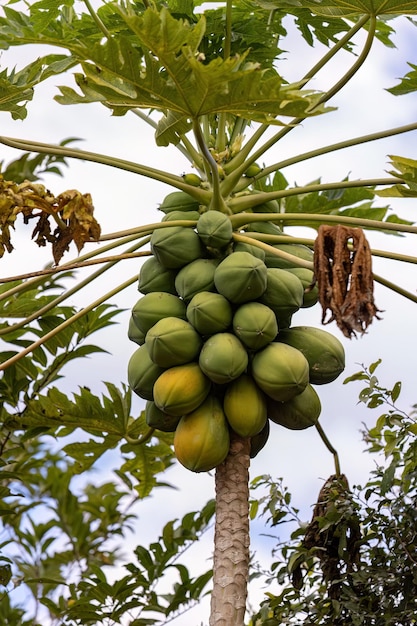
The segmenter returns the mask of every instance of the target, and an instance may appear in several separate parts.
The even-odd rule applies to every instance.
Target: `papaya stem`
[[[264,168],[261,173],[258,174],[256,178],[261,178],[292,165],[310,159],[340,150],[370,142],[417,130],[417,122],[406,125],[357,137],[318,148],[281,161]]]
[[[100,18],[93,8],[89,0],[83,0],[83,1],[89,12],[99,29],[104,35],[107,39],[111,39],[111,34],[108,30],[105,25]]]
[[[203,157],[207,163],[211,174],[212,192],[211,202],[209,208],[211,209],[220,211],[227,214],[231,213],[224,200],[221,194],[219,172],[217,163],[210,152],[204,140],[198,120],[195,120],[193,124],[193,128],[197,143],[199,147]]]
[[[244,618],[246,609],[247,587],[249,576],[249,489],[250,439],[240,437],[232,432],[230,449],[225,461],[216,468],[215,480],[216,488],[216,507],[213,573],[213,590],[211,596],[210,626],[244,626]]]
[[[417,304],[417,295],[402,288],[398,285],[378,275],[373,274],[373,279],[377,282],[397,293],[405,297],[411,301]]]
[[[336,477],[340,477],[341,473],[340,462],[338,453],[329,440],[322,427],[319,422],[316,422],[315,426],[318,433],[323,442],[331,454],[333,455],[335,468]]]
[[[21,150],[79,159],[113,167],[141,175],[174,187],[187,193],[203,204],[210,202],[211,193],[199,187],[185,183],[183,177],[133,162],[102,154],[66,147],[0,136],[0,143]]]
[[[131,437],[130,435],[126,434],[124,436],[125,440],[132,445],[141,445],[146,442],[150,440],[155,430],[155,428],[151,427],[150,426],[144,434],[143,434],[138,438]]]
[[[307,261],[284,251],[276,248],[254,238],[234,233],[233,232],[233,239],[240,242],[249,244],[258,247],[271,254],[278,257],[288,261],[294,264],[294,266],[302,267],[307,269],[314,270],[314,266],[313,262]]]
[[[8,367],[12,365],[28,354],[32,352],[53,337],[79,319],[110,298],[117,294],[137,281],[137,273],[132,277],[125,281],[90,304],[79,311],[47,333],[42,337],[28,346],[26,348],[0,364],[0,371],[4,371]]]
[[[102,263],[111,263],[111,265],[122,260],[140,258],[144,256],[150,256],[152,253],[148,251],[140,252],[127,252],[102,258],[98,258],[82,262],[75,262],[72,264],[65,267],[60,266],[48,268],[12,277],[8,277],[0,280],[0,283],[12,282],[18,280],[24,280],[28,278],[32,278],[50,275],[64,271],[72,270],[99,264]],[[93,279],[93,277],[89,277],[88,282]],[[8,328],[6,332],[10,332],[11,328]],[[3,333],[0,329],[0,335]],[[104,272],[108,267],[103,269]]]
[[[225,167],[226,173],[233,172],[233,177],[235,180],[230,179],[230,182],[236,183],[239,178],[244,172],[246,166],[256,161],[260,158],[283,137],[295,127],[304,121],[305,117],[292,119],[287,126],[276,133],[255,152],[252,155],[252,151],[256,145],[270,126],[269,124],[261,124],[243,147],[240,153],[235,156]],[[357,23],[304,75],[300,82],[305,85],[347,44],[366,23],[369,19],[368,14],[359,19]],[[248,158],[251,153],[251,155],[244,168],[242,165]]]

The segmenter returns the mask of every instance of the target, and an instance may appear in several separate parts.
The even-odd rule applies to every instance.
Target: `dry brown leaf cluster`
[[[348,481],[344,474],[336,475],[330,476],[320,491],[317,502],[314,508],[312,518],[307,528],[303,541],[303,547],[308,550],[314,550],[316,555],[319,560],[324,579],[328,585],[329,591],[329,597],[337,598],[339,587],[341,568],[345,566],[348,572],[359,566],[360,560],[359,548],[361,537],[360,526],[358,517],[352,509],[350,501],[350,493]],[[299,589],[302,585],[301,572],[296,570],[294,573],[293,582]]]
[[[349,338],[356,336],[356,332],[363,334],[375,316],[378,320],[378,310],[374,301],[371,251],[362,229],[358,228],[352,228],[340,225],[335,226],[321,225],[318,230],[318,235],[315,242],[314,253],[314,263],[315,279],[318,285],[319,293],[319,301],[322,307],[322,323],[327,324],[335,320],[338,326],[345,336]],[[331,311],[330,316],[326,321],[327,311]]]
[[[4,256],[4,251],[12,252],[11,231],[14,226],[18,215],[22,214],[24,223],[28,224],[30,220],[36,219],[36,223],[31,236],[39,246],[45,246],[50,243],[55,264],[58,264],[64,253],[69,249],[69,245],[74,242],[79,253],[86,242],[98,241],[101,231],[100,227],[94,216],[94,208],[90,194],[82,194],[76,190],[68,190],[55,197],[42,185],[28,181],[18,184],[12,181],[4,181],[0,175],[0,257]]]

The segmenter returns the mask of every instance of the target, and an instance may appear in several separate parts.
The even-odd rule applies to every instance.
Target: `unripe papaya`
[[[247,252],[251,254],[262,261],[264,261],[265,257],[265,251],[261,248],[257,246],[249,244],[245,242],[239,242],[234,243],[233,252]]]
[[[278,332],[278,326],[275,314],[269,307],[259,302],[249,302],[240,306],[236,311],[233,318],[233,328],[234,332],[244,345],[251,350],[259,350],[275,339]]]
[[[150,357],[154,363],[165,368],[188,363],[195,359],[199,353],[202,343],[200,336],[190,323],[179,318],[173,317],[165,317],[157,322],[147,333],[145,341]]]
[[[223,407],[228,422],[232,429],[239,435],[243,437],[252,437],[257,434],[264,428],[267,418],[267,407],[265,395],[256,384],[252,377],[244,374],[237,379],[228,384],[223,401]]]
[[[306,268],[297,267],[299,268],[288,268],[287,271],[293,274],[298,277],[302,284],[304,289],[303,302],[301,306],[303,308],[308,308],[315,305],[318,301],[319,293],[317,284],[314,284],[314,272]]]
[[[245,176],[248,177],[253,177],[260,173],[263,169],[256,163],[251,163],[248,167],[245,172]]]
[[[312,250],[306,246],[298,244],[288,244],[274,244],[272,247],[292,255],[298,258],[308,261],[313,262],[314,255]],[[268,268],[274,268],[289,269],[287,268],[297,267],[297,263],[278,256],[266,251],[265,262]]]
[[[176,277],[175,284],[178,295],[182,297],[184,301],[188,302],[198,293],[202,291],[215,291],[214,278],[215,270],[219,263],[217,259],[203,259],[199,258],[181,268]]]
[[[277,317],[279,328],[286,326],[285,321],[293,315],[302,305],[304,292],[303,286],[300,280],[293,274],[281,269],[275,268],[267,268],[267,285],[266,289],[260,298],[260,302],[271,308]]]
[[[248,356],[246,351],[242,344],[236,336],[230,333],[217,333],[209,338],[204,344],[201,350],[199,360],[199,365],[206,376],[215,383],[222,384],[228,383],[237,378],[246,370],[248,363]]]
[[[164,292],[151,292],[139,299],[132,309],[132,316],[137,327],[145,335],[152,326],[161,319],[169,316],[176,317],[186,320],[186,304],[177,296]]]
[[[182,465],[193,472],[202,472],[212,470],[225,460],[230,446],[230,436],[225,416],[219,401],[215,396],[209,395],[205,402],[192,412],[182,417],[176,429],[174,437],[174,448],[175,456]]]
[[[188,184],[193,186],[198,187],[202,184],[202,179],[196,174],[192,172],[183,175],[184,182]]]
[[[211,335],[226,331],[232,323],[232,308],[228,300],[220,294],[205,291],[201,291],[194,296],[187,307],[186,314],[188,320],[201,335]]]
[[[267,400],[267,410],[269,419],[276,423],[293,430],[302,430],[312,426],[317,422],[321,412],[321,404],[320,399],[316,391],[311,385],[307,385],[303,392],[286,402],[279,402],[272,400]]]
[[[303,391],[309,382],[309,368],[308,363],[302,352],[288,345],[281,343],[271,343],[263,349],[256,353],[252,362],[252,376],[257,384],[270,398],[280,401],[287,401]]]
[[[145,420],[148,426],[155,428],[163,432],[174,432],[181,418],[180,416],[175,416],[169,415],[160,410],[153,401],[147,401],[145,408]]]
[[[250,445],[250,458],[255,458],[259,452],[263,449],[267,442],[269,438],[270,432],[270,423],[268,418],[264,427],[261,432],[251,438]]]
[[[134,392],[142,398],[148,400],[153,400],[153,390],[155,382],[164,371],[164,368],[157,365],[150,358],[146,345],[142,345],[131,355],[128,365],[128,381],[129,385]]]
[[[167,195],[158,209],[166,213],[176,210],[187,211],[199,211],[199,202],[193,198],[185,192],[181,191],[175,191]]]
[[[165,214],[161,221],[163,222],[170,221],[180,220],[197,221],[201,214],[197,211],[185,211],[175,210]]]
[[[182,416],[196,409],[205,399],[210,391],[211,385],[209,379],[205,376],[197,363],[188,363],[188,364],[176,366],[163,371],[154,384],[153,393],[155,404],[164,412],[170,415]]]
[[[170,227],[155,229],[152,235],[150,242],[152,252],[161,264],[165,267],[171,269],[177,269],[203,256],[203,248],[199,237],[195,231],[191,228],[168,226]]]
[[[249,223],[246,229],[246,234],[251,237],[251,233],[260,233],[270,235],[282,235],[282,230],[276,225],[272,222],[261,221],[257,222],[253,222]]]
[[[143,345],[145,341],[145,335],[136,325],[133,317],[131,316],[129,320],[128,331],[128,338],[133,342],[134,342],[139,345]]]
[[[283,330],[279,334],[277,340],[297,349],[303,353],[309,364],[309,379],[312,384],[324,384],[329,383],[336,379],[343,371],[345,367],[345,354],[343,346],[339,340],[333,335],[322,329],[306,326],[298,326]]]
[[[217,267],[214,276],[214,281],[216,290],[232,302],[238,304],[257,299],[264,293],[267,283],[267,269],[265,265],[261,260],[246,252],[234,252],[225,258]]]
[[[196,226],[198,235],[205,246],[213,248],[223,248],[229,244],[232,238],[232,233],[233,231],[231,222],[228,216],[219,211],[209,210],[200,216]]]
[[[143,264],[140,271],[138,283],[138,289],[141,293],[146,294],[157,291],[161,292],[165,292],[176,295],[175,284],[176,270],[168,269],[161,265],[157,259],[153,256],[150,256]]]

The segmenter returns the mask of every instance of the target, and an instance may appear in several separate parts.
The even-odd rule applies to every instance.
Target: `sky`
[[[380,413],[358,403],[359,383],[342,384],[345,377],[381,358],[383,362],[377,371],[381,384],[389,388],[399,379],[404,383],[399,406],[407,411],[417,400],[415,389],[415,304],[376,284],[375,299],[382,318],[371,325],[366,335],[348,341],[333,324],[325,328],[341,340],[346,350],[346,370],[334,383],[317,388],[322,402],[321,425],[340,455],[342,469],[352,485],[365,482],[375,460],[364,454],[361,433],[364,424],[371,426]],[[417,100],[415,95],[395,97],[385,91],[409,70],[405,61],[415,62],[415,27],[404,19],[397,22],[396,50],[389,50],[376,42],[365,67],[332,102],[339,110],[308,120],[267,153],[264,164],[274,163],[286,157],[347,138],[414,122]],[[7,113],[0,112],[1,135],[57,144],[66,137],[82,137],[79,148],[109,154],[181,174],[190,168],[175,148],[154,148],[153,131],[133,115],[111,117],[109,111],[99,105],[63,107],[51,99],[64,79],[57,77],[38,87],[25,122],[13,121]],[[119,170],[73,160],[63,179],[48,175],[43,182],[56,194],[71,188],[92,194],[98,220],[106,233],[161,220],[157,207],[172,188]],[[318,492],[326,478],[334,472],[333,459],[320,441],[315,429],[291,432],[273,424],[267,447],[252,461],[251,478],[264,474],[283,478],[304,518],[308,520]],[[284,173],[290,183],[305,184],[319,177],[325,182],[350,178],[384,177],[389,168],[387,155],[396,154],[416,159],[416,134],[412,133],[342,151],[288,168]],[[140,505],[138,527],[131,543],[152,541],[166,521],[198,508],[214,495],[214,474],[193,474],[177,464],[167,475],[167,480],[181,488],[176,491],[164,489]],[[112,355],[93,356],[81,372],[79,362],[65,370],[66,377],[63,383],[69,393],[81,384],[102,390],[102,381],[126,382],[127,361],[136,346],[126,339],[129,310],[140,296],[134,285],[113,300],[124,312],[119,315],[120,324],[96,336]],[[30,227],[18,229],[14,238],[15,250],[0,260],[0,277],[44,267],[50,255],[30,241]],[[298,80],[320,55],[320,46],[313,50],[298,40],[295,52],[282,61],[280,69],[288,80]],[[415,266],[374,259],[374,271],[416,293]],[[369,241],[376,248],[415,254],[415,235],[402,238],[373,233]],[[344,53],[308,86],[322,90],[332,84],[352,64],[352,55]],[[37,48],[27,47],[0,53],[0,70],[15,64],[19,68],[40,53]],[[137,260],[129,260],[96,284],[96,293],[138,272],[140,264]],[[274,541],[263,536],[263,520],[252,523],[252,546],[267,563]],[[321,326],[319,306],[301,311],[294,316],[293,325]],[[417,221],[417,204],[414,199],[390,202],[402,217]],[[211,537],[191,554],[191,562],[200,563],[209,558]],[[69,300],[72,305],[85,305],[93,299],[92,289]],[[109,454],[96,480],[105,480],[116,460]],[[19,156],[17,151],[0,146],[0,161],[8,161]],[[288,50],[294,49],[296,39],[293,27],[289,24]],[[144,404],[137,398],[134,408],[139,412]],[[262,592],[257,589],[254,593],[255,602]],[[204,607],[195,619],[208,613]],[[74,249],[65,261],[77,256]],[[72,84],[70,75],[65,84]]]

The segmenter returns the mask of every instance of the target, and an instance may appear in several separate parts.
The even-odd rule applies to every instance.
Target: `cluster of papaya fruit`
[[[202,209],[194,199],[182,192],[175,192],[166,197],[160,208],[165,214],[163,221],[188,219],[191,226],[165,226],[154,230],[150,240],[152,254],[141,268],[138,286],[142,296],[133,307],[129,325],[129,338],[139,345],[128,363],[128,382],[133,391],[146,401],[145,415],[148,426],[174,433],[174,449],[177,459],[187,468],[196,472],[211,470],[223,461],[228,454],[231,428],[239,436],[251,438],[251,457],[255,456],[267,442],[271,421],[292,429],[301,429],[314,425],[321,412],[320,398],[313,386],[330,382],[344,370],[344,352],[342,344],[332,335],[324,330],[305,326],[291,327],[292,316],[301,307],[312,306],[318,300],[312,284],[312,270],[295,267],[255,245],[234,241],[231,219],[220,211]],[[244,232],[249,238],[268,228],[280,230],[271,222],[259,222],[258,227],[250,224]],[[305,255],[311,259],[312,250],[293,244],[286,244],[296,256]]]

